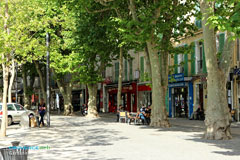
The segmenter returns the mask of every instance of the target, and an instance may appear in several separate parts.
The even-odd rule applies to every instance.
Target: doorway
[[[176,87],[178,88],[173,88],[174,90],[174,94],[172,95],[173,101],[173,116],[176,117],[183,117],[188,118],[188,88],[186,87]]]

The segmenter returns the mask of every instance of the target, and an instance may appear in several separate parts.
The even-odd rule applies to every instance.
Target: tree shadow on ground
[[[188,140],[200,143],[206,143],[211,146],[215,146],[224,149],[228,150],[226,151],[214,151],[214,153],[230,156],[240,156],[240,136],[236,134],[233,134],[233,136],[234,138],[230,140],[208,140],[201,138],[204,136],[201,134],[193,134],[195,135],[188,137],[190,138],[185,140]]]
[[[79,121],[75,118],[69,117],[54,117],[57,119],[56,123],[53,122],[50,128],[45,127],[41,128],[34,128],[28,129],[21,133],[12,133],[8,135],[8,141],[21,141],[20,146],[28,145],[29,146],[50,146],[50,150],[29,150],[29,159],[40,159],[44,160],[53,159],[83,159],[100,160],[98,159],[107,160],[120,160],[120,158],[110,158],[93,151],[89,150],[84,150],[85,148],[110,146],[119,141],[127,139],[126,137],[118,135],[120,132],[113,129],[107,129],[101,126],[107,125],[108,121],[103,118],[100,118],[91,120],[87,119]],[[0,144],[1,147],[1,141]]]
[[[181,119],[172,119],[170,120],[171,126],[170,128],[156,128],[144,125],[140,126],[141,129],[152,129],[157,131],[158,132],[178,132],[193,133],[193,134],[188,136],[188,138],[184,138],[185,140],[192,141],[199,143],[203,143],[207,144],[211,146],[215,146],[224,149],[228,150],[226,151],[215,151],[214,153],[230,156],[239,156],[240,154],[240,128],[235,125],[231,126],[232,134],[233,139],[229,140],[209,140],[203,139],[205,129],[204,122],[202,121],[192,121]]]

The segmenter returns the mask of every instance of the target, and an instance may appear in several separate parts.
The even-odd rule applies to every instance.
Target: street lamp
[[[49,76],[49,69],[50,59],[49,46],[50,36],[49,38],[49,34],[47,31],[46,36],[46,41],[47,53],[46,57],[47,56],[46,70],[46,74],[47,88],[47,97],[46,101],[47,105],[47,126],[50,127],[50,91]]]
[[[16,84],[15,82],[16,87],[15,98],[15,103],[18,103],[18,73],[17,75],[18,69],[18,65],[16,62]],[[15,63],[15,62],[14,61],[14,63]]]

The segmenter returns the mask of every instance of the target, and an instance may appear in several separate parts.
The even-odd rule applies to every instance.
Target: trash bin
[[[2,153],[3,160],[27,160],[28,153],[29,147],[30,146],[25,146],[21,147],[17,146],[21,143],[18,141],[14,141],[10,143],[14,146],[6,148],[1,148],[0,151],[1,155]]]
[[[19,146],[20,142],[21,141],[15,141],[11,142],[12,146]]]
[[[0,149],[3,159],[4,160],[27,160],[28,152],[29,148],[28,146],[20,147],[15,146],[13,147],[5,148]],[[16,147],[17,148],[13,148],[15,147]]]

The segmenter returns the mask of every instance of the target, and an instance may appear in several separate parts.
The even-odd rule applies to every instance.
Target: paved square
[[[140,160],[240,160],[240,134],[238,126],[233,127],[233,139],[228,141],[213,141],[200,139],[203,133],[203,121],[192,121],[184,119],[169,119],[173,126],[168,129],[152,128],[148,126],[138,125],[131,125],[115,122],[115,116],[108,114],[103,114],[99,119],[88,119],[84,117],[75,116],[71,117],[59,116],[51,116],[51,127],[24,129],[19,129],[18,125],[11,126],[7,131],[8,137],[0,140],[0,147],[6,147],[11,145],[10,141],[21,141],[20,146],[26,145],[35,146],[47,146],[51,149],[31,150],[29,152],[29,160],[73,160],[77,159],[82,160],[129,160],[133,159]]]

